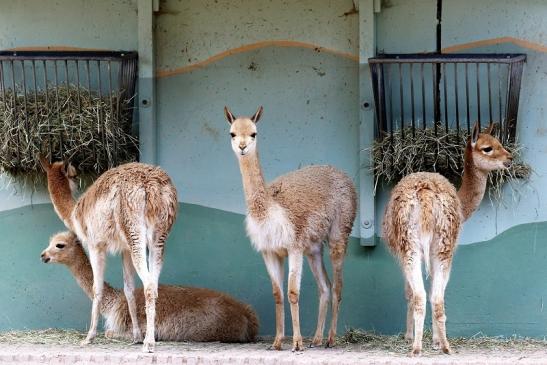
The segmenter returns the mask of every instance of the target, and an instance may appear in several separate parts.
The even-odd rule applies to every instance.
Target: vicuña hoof
[[[314,337],[311,343],[310,342],[309,348],[321,347],[322,345],[322,337]]]
[[[449,355],[453,353],[448,343],[441,347],[442,354],[443,353]]]
[[[411,352],[409,354],[410,357],[417,357],[421,356],[422,352],[421,353],[421,348],[413,348]]]
[[[297,338],[293,338],[293,343],[292,352],[300,351],[304,351],[303,341],[301,337]]]
[[[147,353],[153,353],[155,350],[155,341],[151,341],[145,340],[144,341],[142,349],[142,352]]]
[[[282,338],[280,337],[281,338],[276,337],[274,340],[274,342],[268,348],[268,350],[274,350],[278,351],[282,350]]]
[[[92,342],[92,338],[90,338],[86,337],[85,339],[80,342],[81,347],[82,346],[86,346],[91,344]]]

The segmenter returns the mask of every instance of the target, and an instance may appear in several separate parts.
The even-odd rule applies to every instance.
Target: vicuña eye
[[[252,133],[251,136],[253,138],[255,138],[257,134],[258,133]]]
[[[231,138],[235,138],[236,134],[235,136],[235,133],[230,133]]]
[[[492,151],[492,147],[484,147],[482,150],[483,152],[488,153]]]
[[[56,247],[60,249],[63,249],[65,246],[65,244],[56,244]]]

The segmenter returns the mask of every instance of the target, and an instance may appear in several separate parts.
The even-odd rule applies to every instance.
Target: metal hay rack
[[[100,51],[0,51],[0,169],[14,175],[38,172],[39,166],[36,158],[38,154],[48,155],[51,160],[70,159],[81,172],[98,174],[118,164],[137,159],[138,143],[133,128],[134,99],[137,70],[137,52]]]
[[[499,138],[506,143],[515,141],[520,89],[523,65],[527,57],[523,54],[435,54],[385,54],[369,59],[375,101],[376,119],[376,138],[380,140],[399,131],[401,138],[412,138],[417,128],[431,128],[436,135],[441,130],[455,132],[459,137],[461,130],[469,133],[475,121],[483,128],[491,122],[499,123]]]

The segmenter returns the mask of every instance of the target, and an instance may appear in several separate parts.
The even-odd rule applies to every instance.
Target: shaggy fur
[[[433,323],[433,344],[445,353],[451,352],[446,335],[444,301],[444,293],[449,278],[453,255],[462,223],[476,210],[484,195],[488,173],[493,170],[505,168],[511,164],[512,156],[503,147],[497,139],[490,135],[492,127],[484,134],[480,134],[476,124],[472,136],[469,140],[465,152],[465,164],[462,185],[459,191],[444,177],[435,173],[414,173],[402,179],[391,192],[391,196],[385,211],[383,226],[383,235],[390,249],[399,260],[405,279],[405,292],[408,303],[406,339],[410,340],[414,339],[411,355],[419,355],[421,351],[426,297],[422,275],[421,266],[423,261],[432,278],[430,295]]]
[[[161,285],[158,288],[158,297],[156,306],[157,313],[155,327],[155,339],[161,341],[192,341],[249,342],[255,340],[258,330],[258,318],[250,306],[244,304],[225,294],[208,289]],[[62,232],[53,236],[48,247],[43,251],[41,257],[44,262],[60,263],[66,265],[88,297],[93,298],[93,274],[88,258],[76,236],[70,232]],[[123,291],[113,288],[105,282],[100,311],[105,319],[105,331],[110,336],[132,338],[132,325],[127,303]],[[145,331],[146,315],[144,309],[144,291],[140,288],[134,291],[138,309],[137,314],[139,327]]]
[[[133,337],[136,342],[142,341],[142,333],[137,323],[137,310],[134,295],[134,274],[136,270],[144,285],[146,297],[147,327],[143,348],[144,352],[154,352],[154,319],[158,280],[163,263],[164,245],[168,234],[175,220],[178,205],[176,189],[167,174],[158,167],[137,163],[130,163],[112,169],[101,175],[76,203],[72,195],[72,189],[76,172],[71,165],[61,162],[50,164],[42,157],[41,162],[47,174],[49,191],[56,211],[67,227],[72,230],[89,250],[89,256],[95,279],[94,294],[90,329],[84,344],[91,342],[95,336],[102,297],[104,271],[106,252],[122,253],[124,265],[124,289],[133,323]],[[147,265],[147,249],[149,253]]]
[[[246,229],[251,241],[255,249],[262,253],[272,283],[273,293],[276,304],[276,336],[272,347],[279,350],[284,336],[283,272],[284,258],[288,255],[289,269],[288,298],[290,303],[293,329],[293,350],[303,350],[299,319],[299,300],[303,255],[307,257],[319,289],[319,310],[317,327],[312,346],[322,344],[323,334],[329,298],[330,284],[323,262],[322,254],[324,241],[328,242],[333,269],[334,284],[332,290],[332,319],[327,346],[334,346],[342,285],[342,267],[348,240],[356,213],[356,193],[351,179],[345,174],[330,166],[314,166],[306,167],[279,177],[268,185],[264,181],[256,147],[256,124],[260,118],[262,111],[261,107],[252,118],[236,117],[225,107],[225,115],[231,126],[232,147],[239,161],[247,207]]]

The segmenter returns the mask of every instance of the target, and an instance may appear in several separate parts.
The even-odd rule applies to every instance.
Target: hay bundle
[[[0,169],[13,177],[37,179],[43,173],[37,159],[38,153],[58,159],[69,160],[82,173],[95,176],[118,164],[136,160],[138,141],[131,133],[132,126],[130,117],[132,100],[122,99],[121,92],[99,96],[97,92],[71,86],[52,87],[36,92],[32,91],[26,94],[6,90],[5,94],[0,94]]]
[[[433,128],[422,129],[416,128],[413,135],[412,128],[405,128],[404,133],[400,130],[395,131],[392,135],[387,135],[381,140],[376,140],[372,147],[373,166],[371,168],[375,176],[375,187],[381,181],[391,184],[395,184],[403,177],[411,173],[423,171],[440,173],[456,185],[460,183],[463,172],[463,154],[469,136],[467,131],[458,131],[454,129],[446,129],[439,127],[436,134]],[[489,176],[489,189],[490,195],[497,199],[501,198],[501,188],[506,183],[521,179],[528,179],[531,173],[531,167],[521,160],[521,153],[522,147],[517,143],[510,143],[503,146],[514,155],[513,163],[509,169],[492,172]]]

